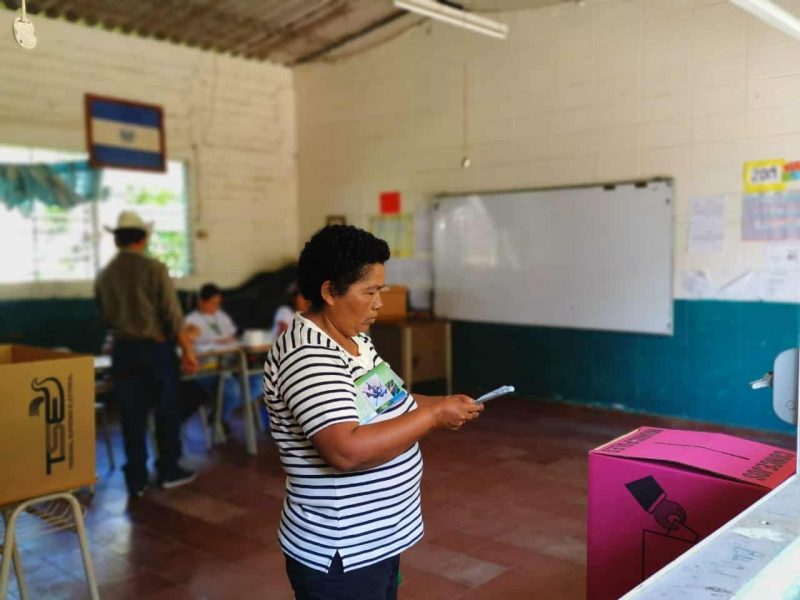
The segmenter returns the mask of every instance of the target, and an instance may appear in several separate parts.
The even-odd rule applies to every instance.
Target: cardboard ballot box
[[[587,600],[615,600],[697,543],[795,473],[795,452],[722,434],[643,427],[591,451],[588,460],[588,517]]]
[[[94,373],[92,357],[17,345],[0,345],[0,463],[0,505],[49,493],[77,488],[95,482],[95,432]]]

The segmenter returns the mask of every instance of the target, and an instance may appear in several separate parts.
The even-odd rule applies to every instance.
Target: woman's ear
[[[333,306],[335,301],[335,295],[333,292],[333,284],[329,279],[322,284],[321,289],[321,294],[322,298],[326,305]]]

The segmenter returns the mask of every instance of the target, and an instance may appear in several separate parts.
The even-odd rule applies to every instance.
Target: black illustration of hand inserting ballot
[[[687,513],[679,503],[668,499],[666,493],[652,476],[649,476],[627,483],[626,487],[644,510],[653,515],[658,524],[667,530],[674,531],[687,522]]]

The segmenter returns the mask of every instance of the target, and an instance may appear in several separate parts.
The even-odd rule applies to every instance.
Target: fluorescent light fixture
[[[751,14],[766,23],[774,27],[792,37],[800,40],[800,20],[785,10],[775,4],[769,0],[729,0],[735,5]]]
[[[394,0],[394,6],[403,9],[440,21],[499,39],[505,39],[508,34],[508,26],[504,24],[431,0]]]

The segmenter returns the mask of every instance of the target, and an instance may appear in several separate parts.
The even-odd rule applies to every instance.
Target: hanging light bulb
[[[26,5],[26,0],[22,0],[21,7],[21,16],[15,18],[12,24],[12,29],[15,40],[22,48],[29,50],[34,49],[37,44],[37,40],[33,23],[27,16]]]

